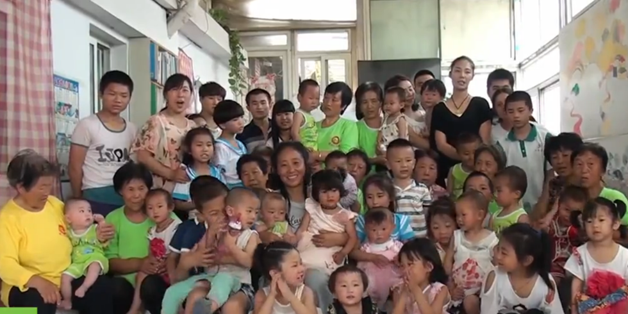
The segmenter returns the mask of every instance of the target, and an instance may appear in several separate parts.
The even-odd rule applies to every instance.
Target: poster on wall
[[[193,62],[192,58],[187,55],[182,49],[179,49],[178,60],[178,65],[179,73],[183,74],[189,77],[192,82],[195,82],[193,67]],[[196,86],[192,86],[195,90],[193,93],[194,100],[190,104],[190,105],[185,113],[191,114],[196,113]]]
[[[69,153],[72,134],[79,120],[79,83],[59,75],[54,75],[54,88],[56,135],[56,146],[57,158],[60,166],[61,182],[69,182],[68,169]]]

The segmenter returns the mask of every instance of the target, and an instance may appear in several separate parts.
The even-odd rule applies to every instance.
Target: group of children
[[[477,134],[461,134],[454,146],[461,162],[451,169],[445,187],[437,185],[438,156],[431,150],[416,149],[406,138],[414,126],[402,112],[403,89],[386,90],[383,125],[378,136],[377,156],[385,158],[386,170],[375,174],[373,159],[361,150],[327,152],[323,168],[313,173],[300,226],[290,221],[287,198],[275,190],[268,177],[275,172],[270,163],[272,151],[266,148],[247,153],[245,145],[235,138],[242,129],[243,109],[232,100],[217,102],[212,117],[220,133],[207,126],[191,129],[182,140],[183,164],[189,183],[177,183],[172,193],[163,189],[150,190],[153,184],[145,182],[141,209],[155,224],[148,232],[151,258],[166,261],[162,274],[170,285],[162,302],[162,313],[174,314],[184,308],[185,313],[214,313],[244,284],[255,285],[250,269],[257,269],[262,276],[263,287],[255,293],[255,313],[317,313],[316,294],[304,284],[307,269],[318,269],[329,275],[329,289],[336,299],[325,309],[329,313],[463,313],[472,314],[538,310],[561,314],[565,304],[574,314],[610,308],[619,313],[627,310],[628,250],[619,244],[624,242],[625,197],[602,186],[609,155],[600,145],[585,143],[574,134],[563,134],[553,137],[530,120],[531,100],[522,92],[513,92],[505,101],[505,111],[517,113],[509,139],[496,139],[494,145],[485,145]],[[66,201],[66,215],[74,238],[73,265],[68,269],[64,287],[85,272],[87,276],[82,290],[89,289],[90,279],[107,271],[106,244],[90,241],[93,221],[101,221],[82,200]],[[298,95],[302,107],[295,115],[291,138],[300,140],[310,152],[318,152],[316,127],[310,112],[316,107],[307,85]],[[183,274],[177,268],[186,252],[205,250],[215,253],[210,264],[194,265],[194,275]],[[348,234],[345,246],[319,247],[310,239],[323,231]],[[140,271],[136,276],[136,293],[130,314],[142,310],[138,287],[147,274]],[[119,168],[115,176],[147,170],[143,165],[130,162]],[[262,244],[258,233],[270,231],[280,240]],[[189,212],[191,218],[182,222],[172,213],[175,209]],[[560,283],[572,280],[570,289],[558,293]],[[198,244],[183,251],[182,238]],[[523,153],[522,159],[510,159],[516,149]],[[547,176],[551,169],[558,177]]]

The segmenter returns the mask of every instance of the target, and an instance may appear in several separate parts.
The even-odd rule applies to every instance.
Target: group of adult
[[[34,152],[28,151],[15,156],[8,166],[7,177],[16,194],[3,208],[1,219],[8,219],[15,229],[0,228],[0,265],[11,265],[0,270],[3,303],[16,307],[35,307],[54,311],[56,304],[49,302],[59,298],[59,280],[64,269],[69,264],[71,244],[67,238],[62,203],[50,195],[58,177],[54,165]],[[193,98],[193,83],[185,75],[175,74],[164,85],[165,109],[148,119],[142,130],[152,130],[151,137],[137,138],[130,151],[153,172],[154,186],[165,186],[174,183],[180,175],[180,149],[183,136],[196,125],[186,117],[186,111]],[[443,156],[439,164],[439,176],[444,178],[457,157],[452,145],[455,137],[464,132],[479,134],[485,143],[490,141],[492,113],[486,100],[469,95],[468,87],[474,76],[475,65],[468,57],[461,57],[452,62],[450,74],[454,89],[451,98],[433,108],[428,144]],[[289,217],[292,226],[298,226],[305,212],[305,201],[312,172],[309,153],[301,143],[290,141],[288,129],[291,125],[290,106],[276,104],[270,113],[271,104],[252,109],[249,96],[246,103],[252,115],[251,127],[258,127],[264,134],[275,133],[274,144],[284,141],[281,145],[276,145],[271,161],[277,180],[276,187],[289,201]],[[346,152],[356,148],[364,150],[370,157],[375,158],[375,148],[357,136],[358,128],[354,122],[350,123],[341,115],[353,100],[353,93],[345,83],[335,82],[326,87],[321,109],[325,116],[319,123],[319,150],[341,150]],[[86,314],[127,313],[133,291],[114,273],[110,276],[101,275],[83,297],[73,297],[74,309]],[[356,116],[371,119],[367,129],[376,132],[381,123],[382,91],[376,84],[365,83],[356,102]],[[407,115],[411,117],[421,109],[417,105],[415,90],[420,90],[424,81],[435,78],[429,71],[421,71],[413,78],[395,77],[384,87],[399,86],[407,90]],[[320,308],[330,304],[333,297],[328,288],[328,275],[316,270],[308,270],[305,281],[317,294]],[[144,280],[141,295],[147,309],[154,314],[158,314],[164,287],[157,287],[149,280]],[[347,234],[325,233],[313,237],[314,244],[325,247],[342,246],[347,240]],[[97,228],[99,240],[104,242],[114,237],[123,236],[109,224],[102,224]],[[147,257],[127,257],[131,268],[126,270],[127,274],[139,271]],[[244,313],[251,305],[243,308],[241,300],[225,303],[225,310],[230,313]],[[29,233],[50,234],[48,242],[25,242]],[[331,135],[325,135],[325,129],[335,125],[340,121],[348,126]],[[80,278],[73,282],[73,289],[77,288],[84,279]],[[262,240],[273,241],[272,235],[262,235]],[[512,78],[503,77],[508,83],[512,87]],[[60,242],[65,251],[57,251]],[[118,238],[118,243],[125,243],[126,239]],[[280,130],[269,129],[270,124]]]

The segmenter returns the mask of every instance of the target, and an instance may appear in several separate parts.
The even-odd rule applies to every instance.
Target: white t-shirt
[[[170,243],[178,227],[182,222],[178,219],[174,219],[172,223],[165,229],[160,232],[156,231],[157,226],[154,226],[149,229],[148,238],[150,240],[157,238],[163,240],[167,249],[167,253],[171,253]]]
[[[586,283],[591,274],[596,270],[602,270],[615,273],[625,279],[628,279],[628,249],[620,245],[617,253],[614,259],[608,263],[599,263],[593,259],[588,250],[588,243],[583,244],[576,249],[577,254],[575,253],[571,255],[565,264],[564,269],[577,278]]]
[[[215,144],[215,153],[213,163],[222,170],[226,184],[230,187],[241,184],[241,181],[238,176],[237,171],[237,162],[241,156],[247,153],[247,149],[243,143],[237,140],[238,147],[235,147],[224,139],[218,137]]]
[[[554,286],[553,297],[550,302],[547,302],[547,297],[550,292],[549,288],[540,276],[536,279],[535,284],[529,296],[525,298],[518,296],[515,292],[509,279],[508,274],[498,269],[495,269],[495,276],[491,286],[487,287],[485,281],[482,290],[481,301],[481,313],[497,313],[501,310],[523,310],[538,309],[543,310],[547,313],[560,314],[564,313],[559,296],[552,278],[550,278]]]
[[[138,130],[132,122],[125,121],[126,125],[124,129],[120,131],[114,131],[107,128],[97,115],[92,115],[80,120],[73,132],[71,140],[72,144],[88,148],[83,166],[82,190],[111,186],[113,176],[117,170],[129,160],[129,150]]]

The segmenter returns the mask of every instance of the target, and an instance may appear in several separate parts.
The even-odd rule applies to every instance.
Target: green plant
[[[240,40],[239,32],[231,29],[226,24],[228,20],[227,12],[221,9],[212,8],[208,12],[224,30],[228,33],[229,39],[229,45],[231,52],[231,57],[229,61],[229,69],[230,69],[228,82],[229,82],[231,91],[237,96],[241,96],[243,89],[248,89],[248,81],[245,73],[241,69],[246,60],[242,51],[244,50]]]

